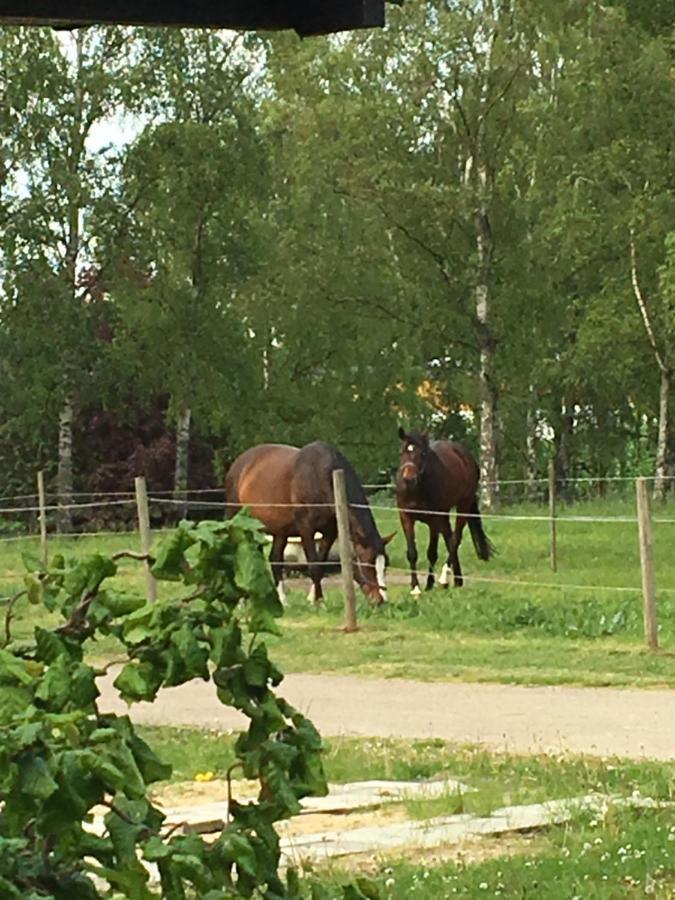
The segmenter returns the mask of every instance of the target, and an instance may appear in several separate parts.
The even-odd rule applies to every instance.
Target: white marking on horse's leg
[[[418,598],[421,594],[421,590],[419,586],[420,585],[414,585],[416,586],[412,588],[411,593],[412,596]]]
[[[316,603],[316,589],[314,583],[312,583],[307,597],[308,603],[312,604]]]
[[[447,586],[449,583],[449,576],[450,570],[448,564],[444,563],[441,573],[438,580],[439,585],[443,586]]]
[[[283,581],[279,581],[277,585],[277,589],[278,597],[282,605],[286,607],[287,599]]]

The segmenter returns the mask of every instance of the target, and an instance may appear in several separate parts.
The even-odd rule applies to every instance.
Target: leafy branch
[[[296,881],[291,873],[286,883],[279,874],[280,848],[273,822],[297,813],[302,796],[326,793],[319,734],[304,716],[274,692],[283,677],[268,656],[263,634],[278,633],[276,619],[283,614],[263,551],[265,543],[257,521],[241,513],[226,522],[183,523],[163,540],[152,557],[124,550],[108,557],[98,554],[71,561],[56,557],[51,567],[27,576],[28,588],[9,599],[4,648],[0,649],[0,772],[0,891],[3,897],[60,896],[83,900],[111,894],[132,898],[241,897],[265,896],[271,898],[298,897]],[[115,716],[99,708],[96,679],[101,673],[85,662],[85,642],[92,637],[115,637],[124,649],[123,665],[113,684],[126,702],[152,701],[162,687],[182,684],[197,677],[214,681],[220,701],[247,715],[250,724],[236,742],[236,763],[228,771],[228,819],[214,843],[206,845],[198,835],[162,828],[163,816],[147,797],[149,784],[168,777],[171,771],[139,736],[127,716]],[[154,577],[189,589],[155,603],[118,590],[113,581],[120,558],[151,564]],[[11,645],[9,624],[14,604],[26,594],[62,620],[52,629],[37,626],[31,645]],[[235,768],[261,785],[257,803],[240,804],[233,799],[232,776]],[[95,835],[84,829],[96,806],[106,807],[105,830]],[[150,883],[149,863],[157,864],[161,885]],[[100,893],[100,880],[109,886]]]

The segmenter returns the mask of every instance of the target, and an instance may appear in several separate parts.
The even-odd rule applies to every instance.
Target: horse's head
[[[424,471],[426,466],[430,449],[428,434],[415,431],[407,432],[400,426],[398,432],[401,443],[398,477],[406,487],[415,487]]]
[[[354,543],[356,554],[355,579],[360,586],[364,594],[375,603],[379,605],[387,600],[385,577],[385,569],[388,564],[388,559],[385,548],[395,535],[395,532],[384,538],[379,537],[375,543],[362,543],[357,537]]]

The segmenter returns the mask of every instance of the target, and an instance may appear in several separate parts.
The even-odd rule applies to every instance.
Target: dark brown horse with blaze
[[[443,536],[448,555],[439,579],[439,585],[447,587],[451,567],[454,573],[454,584],[461,587],[463,580],[458,554],[464,527],[468,523],[476,552],[480,559],[487,560],[494,554],[494,548],[484,531],[479,511],[477,493],[480,469],[471,454],[460,444],[448,441],[430,441],[427,434],[414,431],[408,433],[399,427],[399,437],[401,441],[399,468],[396,481],[396,496],[402,527],[407,541],[407,558],[410,566],[412,594],[418,595],[420,591],[416,568],[418,559],[415,538],[415,522],[420,521],[429,527],[427,591],[434,587],[434,567],[437,561],[439,537]],[[454,535],[451,527],[449,514],[453,507],[457,509]]]
[[[270,560],[280,597],[284,600],[283,575],[284,551],[289,537],[300,537],[307,562],[312,585],[308,599],[317,603],[322,597],[322,567],[337,536],[333,489],[333,470],[344,470],[349,513],[350,531],[356,554],[355,578],[366,595],[378,604],[387,600],[384,576],[386,561],[385,546],[394,535],[384,539],[379,534],[363,488],[353,467],[337,449],[318,440],[301,448],[278,444],[261,444],[247,450],[234,461],[226,475],[225,490],[229,516],[245,505],[262,523],[273,539]],[[321,534],[318,549],[314,539],[317,532]]]

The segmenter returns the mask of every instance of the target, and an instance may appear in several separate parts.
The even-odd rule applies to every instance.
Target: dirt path
[[[285,677],[280,693],[311,718],[324,736],[353,735],[373,737],[440,738],[518,752],[570,752],[601,756],[645,757],[675,761],[675,691],[560,687],[529,687],[483,684],[440,684],[391,679],[364,679],[351,676],[294,674]],[[245,718],[219,704],[213,684],[195,681],[181,687],[163,690],[153,704],[140,703],[130,708],[131,717],[138,723],[190,725],[227,730],[241,728]],[[100,681],[103,709],[119,712],[127,711],[112,687],[115,671]]]

